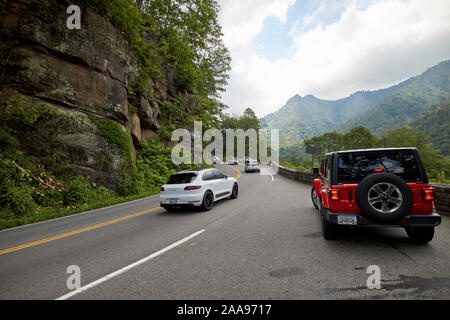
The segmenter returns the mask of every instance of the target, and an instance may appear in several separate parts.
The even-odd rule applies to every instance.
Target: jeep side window
[[[325,157],[325,169],[324,176],[325,180],[330,181],[331,164],[331,157],[327,157],[326,159]]]
[[[324,174],[325,167],[324,169],[325,158],[323,158],[320,163],[320,173],[322,177]]]

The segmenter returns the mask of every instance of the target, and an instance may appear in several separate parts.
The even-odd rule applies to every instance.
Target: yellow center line
[[[227,163],[227,166],[232,168],[236,171],[237,175],[236,174],[235,178],[237,181],[241,176],[241,171],[237,168],[234,166],[228,165]]]
[[[157,207],[151,209],[139,212],[126,216],[98,224],[73,231],[44,239],[24,244],[14,247],[8,249],[0,250],[0,255],[20,250],[45,243],[64,238],[74,235],[106,226],[123,221],[143,215],[157,210],[161,209],[161,207]]]
[[[35,246],[46,243],[78,234],[88,231],[96,229],[116,223],[140,216],[160,209],[162,208],[160,207],[150,209],[126,216],[91,226],[69,232],[44,239],[24,244],[10,248],[6,249],[0,250],[0,255],[16,251]],[[241,171],[237,168],[233,166],[228,166],[235,170],[237,174],[235,178],[238,179],[241,177]]]

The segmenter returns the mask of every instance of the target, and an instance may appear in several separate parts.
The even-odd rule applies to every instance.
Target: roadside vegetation
[[[167,66],[176,66],[177,78],[177,91],[190,93],[198,106],[193,111],[195,119],[203,121],[206,127],[218,126],[221,113],[225,107],[219,100],[220,93],[224,91],[229,77],[231,58],[228,50],[222,40],[223,34],[218,19],[219,4],[214,0],[187,1],[183,0],[84,0],[88,6],[105,17],[127,37],[140,64],[139,76],[135,80],[128,94],[140,94],[148,91],[149,79],[164,79]],[[185,106],[174,104],[163,107],[161,118],[164,122],[162,126],[162,133],[169,134],[173,130],[174,121],[182,124],[192,118]]]
[[[170,175],[181,169],[198,169],[201,165],[184,165],[178,168],[171,160],[171,149],[156,139],[150,142],[143,142],[135,164],[133,160],[133,168],[137,174],[127,176],[117,185],[117,189],[113,191],[91,182],[90,179],[79,174],[74,166],[69,162],[63,162],[55,156],[39,159],[26,154],[21,151],[19,141],[11,134],[11,130],[3,124],[0,128],[0,160],[2,164],[0,168],[0,229],[3,229],[95,209],[157,194],[161,185],[165,183]]]
[[[11,130],[3,125],[0,129],[0,160],[2,164],[0,168],[0,229],[3,229],[99,208],[157,194],[161,185],[177,170],[201,167],[196,165],[177,167],[171,162],[171,150],[158,140],[142,143],[142,149],[134,166],[136,172],[135,176],[130,175],[119,183],[115,191],[96,185],[87,178],[77,173],[76,168],[69,162],[64,162],[53,156],[41,159],[25,154],[21,151],[19,141],[11,134]]]
[[[205,129],[219,125],[224,107],[219,101],[219,95],[226,85],[230,68],[230,55],[222,40],[222,34],[217,15],[219,8],[215,0],[186,1],[182,0],[83,0],[83,4],[100,14],[122,32],[128,41],[139,62],[139,75],[129,88],[128,95],[138,95],[149,91],[153,79],[167,80],[172,69],[176,72],[176,91],[183,96],[195,100],[193,109],[186,108],[188,104],[178,100],[161,107],[161,127],[152,141],[144,141],[135,145],[136,156],[133,151],[133,141],[129,130],[123,131],[120,124],[110,119],[88,116],[89,121],[95,125],[99,135],[118,147],[124,160],[122,167],[121,178],[115,188],[108,188],[94,184],[87,175],[81,175],[74,163],[54,155],[32,156],[24,151],[21,138],[23,132],[36,130],[40,121],[46,121],[59,112],[50,106],[31,107],[31,102],[12,98],[5,107],[9,108],[8,116],[0,117],[0,225],[2,229],[63,216],[116,204],[156,194],[171,174],[182,169],[198,169],[200,165],[175,166],[171,160],[171,148],[168,143],[172,130],[192,123],[194,119],[202,121]],[[3,55],[9,47],[0,51],[1,83],[8,82],[4,79],[5,67],[15,67],[11,54]],[[135,107],[129,105],[130,115],[138,112]]]

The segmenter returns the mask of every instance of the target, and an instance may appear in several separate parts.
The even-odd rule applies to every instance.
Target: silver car
[[[245,168],[245,172],[260,172],[261,167],[258,161],[253,159],[249,159],[248,163],[246,163]]]

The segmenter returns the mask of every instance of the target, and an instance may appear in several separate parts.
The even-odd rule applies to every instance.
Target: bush
[[[99,199],[104,199],[112,196],[112,194],[110,190],[103,186],[101,186],[94,189],[96,199],[101,200]]]
[[[54,190],[46,189],[48,190],[39,191],[41,196],[37,202],[40,206],[47,207],[57,207],[63,204],[63,193],[62,191]]]
[[[5,129],[0,127],[0,152],[4,153],[13,150],[19,146],[19,143],[17,139],[9,134]]]
[[[139,156],[138,163],[139,179],[143,182],[142,188],[148,190],[163,185],[168,179],[170,175],[176,172],[176,168],[171,159],[171,149],[167,147],[162,143],[156,139],[149,142],[143,142],[141,155]]]
[[[140,193],[139,183],[138,179],[134,178],[126,177],[118,184],[117,189],[117,194],[121,196],[126,196],[135,195]]]
[[[11,210],[15,215],[28,215],[33,213],[37,208],[36,204],[32,197],[32,189],[28,187],[17,186],[11,185],[3,185],[0,194],[0,202],[1,206]]]
[[[93,191],[89,185],[88,180],[82,176],[78,176],[66,184],[66,186],[62,192],[62,196],[64,205],[85,204],[91,197],[92,199]]]

